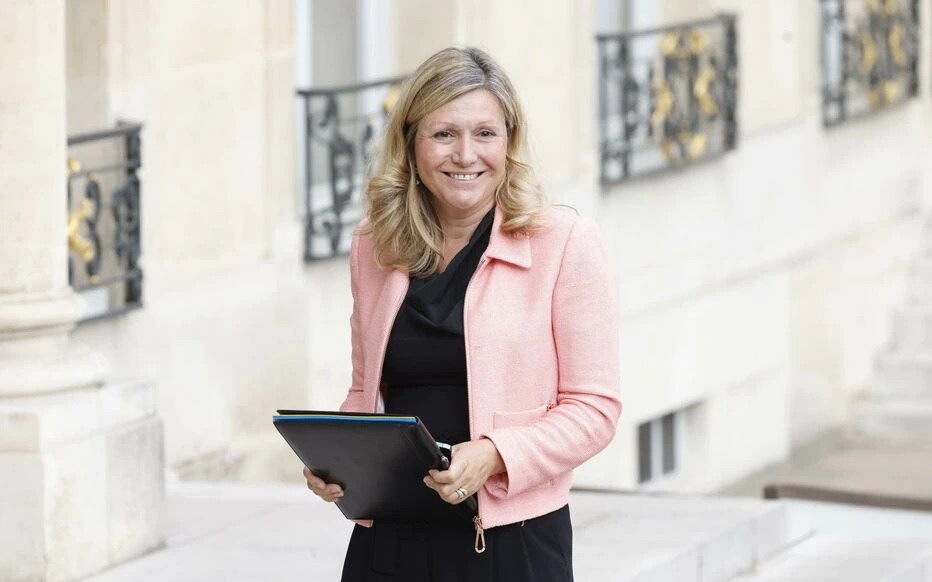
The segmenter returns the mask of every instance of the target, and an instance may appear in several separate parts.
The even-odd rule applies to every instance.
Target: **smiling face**
[[[418,174],[422,183],[432,194],[433,206],[440,218],[448,220],[485,214],[494,204],[494,194],[505,175],[508,139],[503,111],[497,99],[486,89],[477,89],[460,96],[428,114],[419,122],[415,142],[415,159]]]

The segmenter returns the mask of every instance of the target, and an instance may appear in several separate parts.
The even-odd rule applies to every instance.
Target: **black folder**
[[[345,495],[334,503],[347,519],[365,519],[419,522],[468,522],[478,511],[474,496],[455,506],[442,501],[436,492],[422,482],[430,469],[442,470],[448,468],[448,458],[417,416],[296,410],[280,410],[273,418],[273,424],[305,465],[327,482],[341,485]]]

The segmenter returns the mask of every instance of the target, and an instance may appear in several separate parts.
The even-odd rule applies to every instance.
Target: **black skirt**
[[[568,505],[554,512],[523,522],[492,528],[485,531],[486,551],[480,555],[474,551],[475,531],[470,524],[426,524],[377,522],[371,528],[355,525],[345,559],[342,582],[572,582],[572,531]]]

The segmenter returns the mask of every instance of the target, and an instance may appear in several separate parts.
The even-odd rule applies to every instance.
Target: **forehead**
[[[505,125],[504,113],[498,100],[492,93],[485,89],[476,89],[460,96],[450,101],[426,115],[421,123],[425,125],[441,123],[453,123],[467,125],[485,123],[495,123]]]

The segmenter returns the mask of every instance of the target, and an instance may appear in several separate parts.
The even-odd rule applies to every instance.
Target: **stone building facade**
[[[624,413],[613,445],[578,471],[576,485],[596,488],[712,491],[785,457],[823,432],[846,426],[860,395],[870,390],[875,356],[890,339],[893,314],[905,299],[908,268],[920,253],[920,233],[932,199],[932,27],[927,4],[920,9],[918,95],[829,129],[823,115],[823,5],[809,0],[340,0],[209,0],[21,0],[0,6],[0,470],[0,508],[0,579],[68,581],[157,547],[164,538],[164,474],[168,477],[300,481],[300,468],[272,428],[269,417],[277,407],[333,409],[349,385],[349,284],[346,258],[304,261],[307,178],[304,110],[295,90],[353,84],[406,74],[433,51],[452,44],[485,47],[509,71],[527,109],[539,178],[550,197],[598,219],[612,252],[622,314],[621,351]],[[711,18],[720,13],[735,15],[737,67],[736,146],[717,156],[618,183],[601,182],[600,66],[595,35],[650,30]],[[88,218],[66,194],[72,184],[78,199],[93,177],[81,170],[132,157],[117,148],[83,151],[67,138],[139,123],[139,166],[126,171],[138,184],[138,207],[126,202],[139,228],[137,278],[113,287],[135,298],[123,314],[85,320],[113,308],[113,292],[75,288],[75,272],[87,272]],[[103,276],[88,275],[92,288]]]

